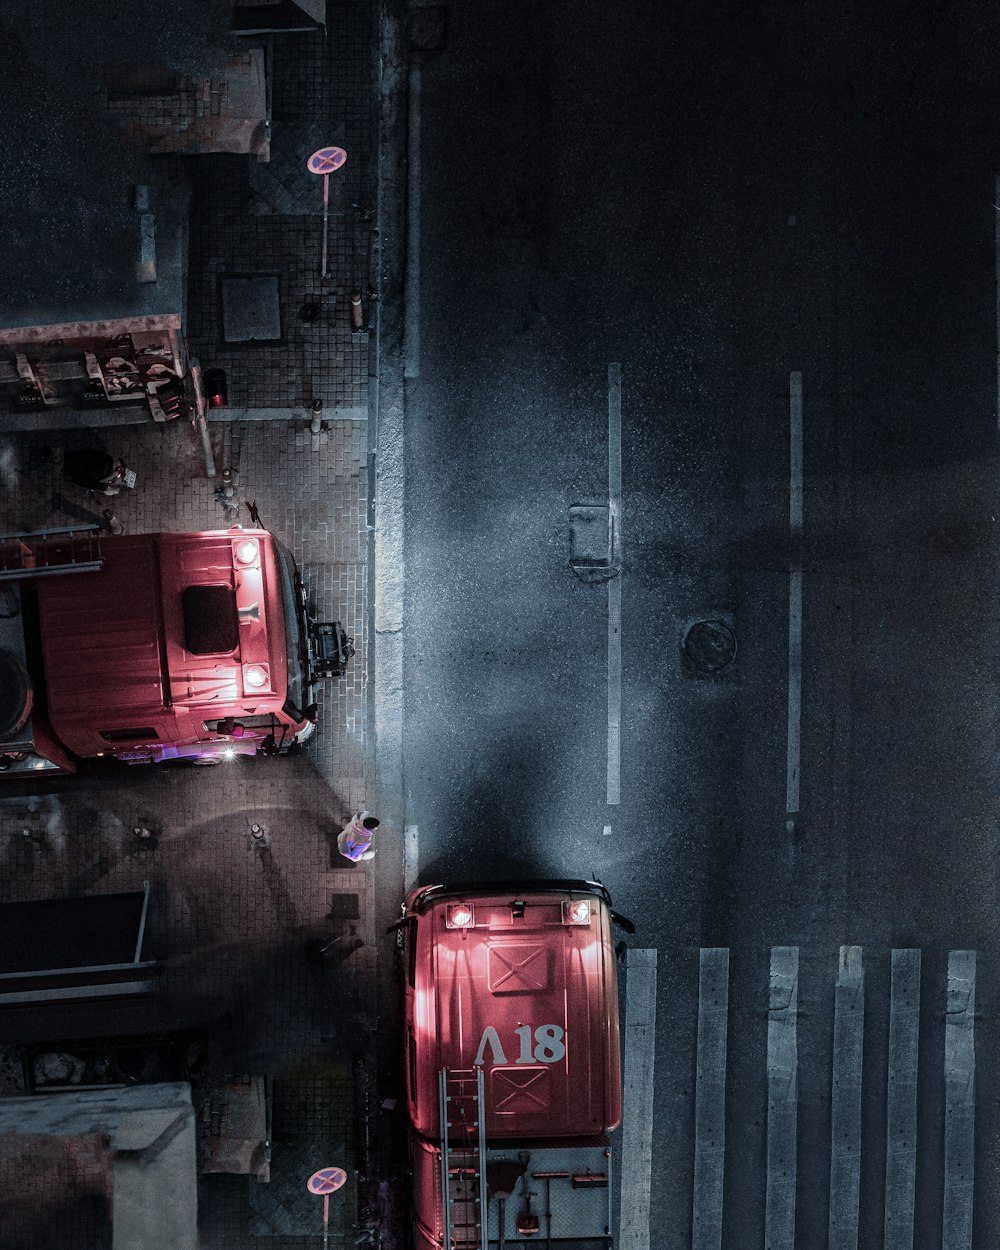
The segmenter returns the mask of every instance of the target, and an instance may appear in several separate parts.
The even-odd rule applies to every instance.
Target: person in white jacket
[[[380,824],[379,820],[366,811],[355,814],[350,822],[339,835],[337,841],[338,851],[345,857],[355,862],[372,860],[375,853],[372,843],[373,834]]]

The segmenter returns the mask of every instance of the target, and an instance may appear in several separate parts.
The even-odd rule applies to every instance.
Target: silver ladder
[[[472,1069],[441,1069],[439,1075],[440,1155],[442,1204],[443,1250],[488,1250],[488,1206],[486,1176],[486,1140],[484,1078],[482,1065],[477,1065]]]
[[[0,535],[0,583],[59,574],[96,571],[103,568],[104,556],[101,549],[102,531],[98,525],[91,524],[20,532]]]

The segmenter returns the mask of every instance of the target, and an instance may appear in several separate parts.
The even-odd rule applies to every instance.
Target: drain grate
[[[359,918],[360,913],[359,904],[359,897],[357,893],[337,891],[330,894],[330,906],[328,914],[330,918],[355,920]]]

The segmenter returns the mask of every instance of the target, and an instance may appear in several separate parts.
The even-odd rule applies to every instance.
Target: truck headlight
[[[563,923],[569,925],[589,925],[591,917],[591,906],[590,901],[582,898],[577,900],[566,900],[562,902]]]

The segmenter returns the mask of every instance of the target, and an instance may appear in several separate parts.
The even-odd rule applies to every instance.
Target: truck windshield
[[[304,715],[308,690],[308,642],[305,631],[304,611],[301,602],[299,574],[293,556],[275,539],[274,547],[280,585],[286,640],[287,678],[287,692],[284,711],[300,720]]]

